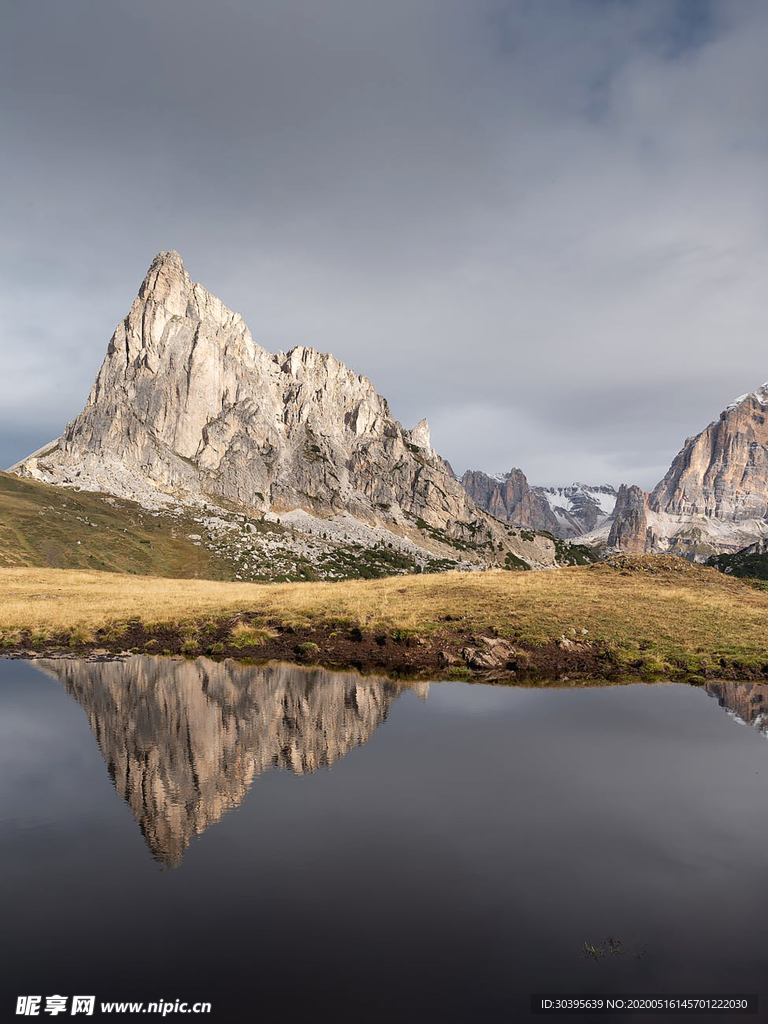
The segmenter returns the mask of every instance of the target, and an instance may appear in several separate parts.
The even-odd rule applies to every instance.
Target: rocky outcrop
[[[651,549],[651,539],[649,533],[646,509],[646,495],[640,488],[634,485],[629,486],[622,484],[619,489],[608,539],[608,547],[632,553],[643,553]]]
[[[650,506],[654,511],[681,516],[699,516],[726,522],[755,519],[765,519],[768,514],[768,383],[761,388],[736,400],[712,423],[696,436],[687,439],[664,478],[651,493]]]
[[[153,856],[165,866],[178,866],[191,840],[240,804],[255,778],[270,768],[284,768],[301,775],[331,765],[355,746],[363,744],[386,719],[389,708],[406,687],[383,679],[284,665],[247,666],[204,659],[183,662],[136,656],[126,661],[92,662],[69,660],[39,660],[34,664],[62,682],[65,690],[84,708],[116,789],[129,805]],[[421,697],[427,684],[417,684]]]
[[[466,665],[470,668],[483,671],[503,670],[510,669],[514,670],[529,665],[529,654],[503,638],[482,636],[475,639],[472,644],[464,648],[461,653]]]
[[[348,512],[366,522],[412,522],[415,518],[452,535],[461,535],[479,513],[444,461],[432,449],[425,419],[409,432],[394,419],[387,404],[370,382],[331,356],[302,346],[274,355],[255,344],[242,318],[201,286],[192,282],[177,252],[163,252],[154,259],[128,315],[116,329],[84,410],[67,426],[60,440],[14,467],[14,471],[53,483],[73,485],[142,501],[158,494],[230,502],[250,512],[304,510],[320,517]]]
[[[763,556],[768,555],[768,538],[763,538],[747,546],[739,551],[738,554],[742,556]]]
[[[576,538],[606,522],[614,506],[616,492],[611,486],[589,487],[576,483],[567,487],[551,488],[531,487],[521,470],[513,468],[510,472],[499,476],[491,476],[481,471],[471,470],[462,475],[461,482],[468,493],[479,506],[497,518],[530,529],[548,532],[561,539]]]

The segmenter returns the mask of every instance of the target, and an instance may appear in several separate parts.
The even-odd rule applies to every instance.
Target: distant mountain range
[[[547,531],[562,539],[581,537],[608,521],[614,510],[617,492],[611,485],[589,486],[577,483],[564,487],[531,487],[522,471],[514,468],[507,473],[493,476],[480,471],[467,471],[460,480],[467,492],[479,506],[498,518],[536,530]]]
[[[545,567],[574,561],[573,540],[594,550],[674,551],[699,560],[721,552],[734,552],[768,537],[768,384],[738,399],[698,435],[687,440],[663,479],[649,495],[633,485],[531,487],[520,468],[498,476],[471,469],[458,481],[449,466],[433,449],[426,419],[409,430],[401,427],[371,383],[328,354],[302,347],[274,355],[255,343],[242,318],[189,277],[177,252],[169,251],[155,257],[128,314],[115,331],[84,410],[65,429],[62,436],[13,467],[11,472],[43,483],[105,494],[132,502],[159,517],[193,517],[200,531],[186,537],[241,566],[235,578],[305,578],[307,565],[332,567],[319,578],[338,578],[350,552],[393,552],[380,560],[396,571],[482,566]],[[280,572],[270,565],[264,534],[282,530]]]

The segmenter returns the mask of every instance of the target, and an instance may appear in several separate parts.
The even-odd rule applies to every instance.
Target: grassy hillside
[[[474,539],[458,540],[414,517],[413,525],[421,532],[413,538],[420,549],[402,549],[386,539],[334,523],[325,533],[308,536],[281,519],[246,516],[243,511],[221,502],[207,508],[174,506],[154,515],[135,503],[108,495],[62,488],[0,472],[0,566],[41,566],[167,576],[262,582],[292,582],[347,579],[370,579],[424,572],[442,572],[478,560],[510,569],[529,568],[528,562],[547,564],[554,557],[562,564],[582,564],[594,558],[589,549],[569,544],[544,533],[536,533],[504,524],[496,542],[483,534]]]
[[[313,579],[331,574],[352,578],[374,578],[422,570],[412,557],[381,545],[368,548],[352,543],[319,553],[315,561],[291,548],[290,531],[276,524],[252,519],[245,528],[243,516],[220,508],[219,514],[237,524],[235,532],[196,544],[194,539],[207,532],[200,522],[177,512],[154,515],[135,503],[108,495],[62,488],[0,472],[0,567],[27,566],[92,570],[167,577],[230,580],[242,578],[257,581]],[[426,571],[442,571],[456,562],[434,557],[426,567]],[[253,541],[257,533],[272,540],[272,548],[262,549]]]
[[[134,503],[103,495],[55,487],[0,472],[0,566],[45,566],[64,569],[84,569],[174,577],[229,578],[230,570],[226,563],[215,558],[202,546],[197,546],[186,536],[195,530],[183,518],[154,517]]]
[[[361,642],[359,664],[378,664],[369,651],[396,652],[392,644],[415,649],[401,662],[426,665],[443,651],[456,653],[479,636],[505,637],[525,650],[555,652],[557,672],[576,658],[611,674],[727,677],[768,675],[768,594],[715,571],[672,556],[619,556],[605,563],[539,572],[490,571],[306,584],[255,584],[149,578],[113,574],[31,569],[0,569],[0,630],[6,646],[23,648],[51,642],[136,649],[220,653],[233,645],[235,625],[252,627],[253,643],[240,641],[233,646],[252,656],[282,656],[294,649],[329,663],[349,658],[347,648],[337,651],[343,635]]]

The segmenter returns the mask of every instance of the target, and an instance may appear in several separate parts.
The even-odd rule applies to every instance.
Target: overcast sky
[[[427,415],[435,448],[458,470],[522,468],[532,483],[657,482],[686,436],[700,431],[733,398],[768,379],[768,3],[745,0],[177,0],[5,0],[0,48],[3,147],[0,410],[0,464],[9,464],[50,439],[82,408],[115,324],[124,316],[156,251],[177,248],[192,276],[245,316],[255,340],[274,352],[300,343],[329,351],[372,380],[406,427]]]

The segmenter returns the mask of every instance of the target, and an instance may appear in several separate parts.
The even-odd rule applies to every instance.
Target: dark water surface
[[[186,1020],[373,1021],[526,1020],[531,992],[757,992],[768,1012],[768,685],[730,683],[706,690],[674,685],[535,690],[452,683],[410,685],[289,666],[257,667],[139,658],[103,664],[76,661],[0,662],[0,863],[2,919],[1,1021],[14,1019],[18,994],[95,994],[98,1000],[207,1000],[213,1014]],[[611,936],[624,953],[587,960],[581,947]]]

